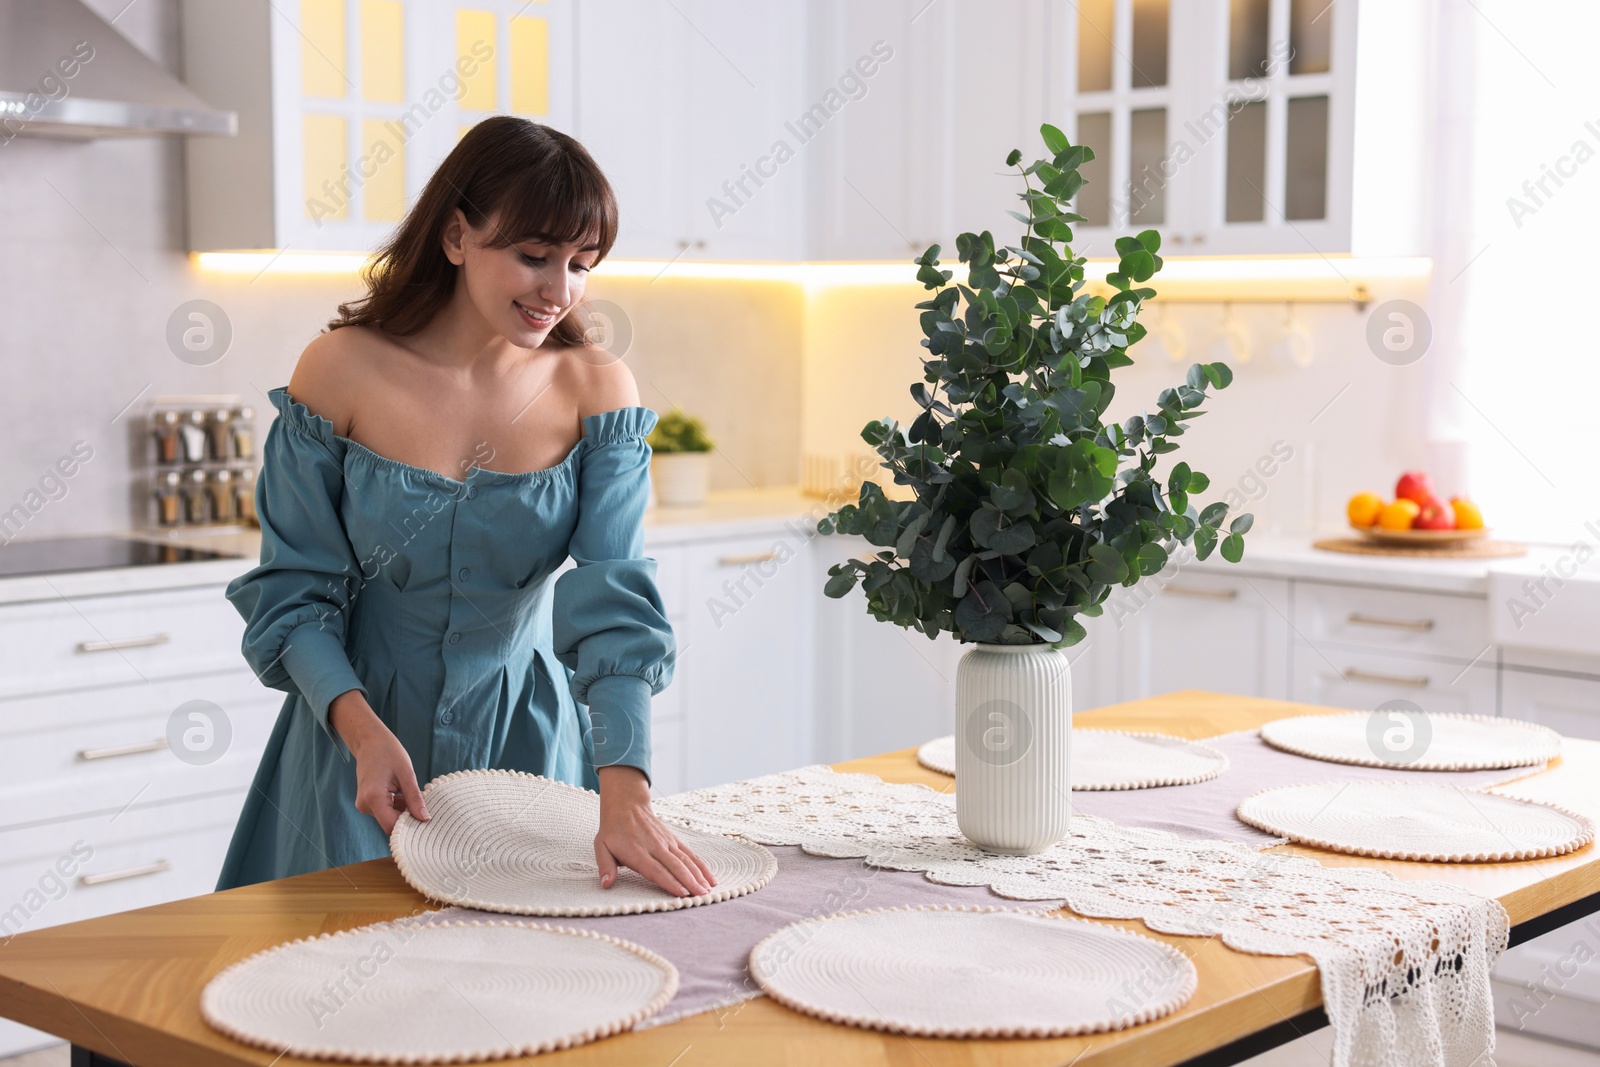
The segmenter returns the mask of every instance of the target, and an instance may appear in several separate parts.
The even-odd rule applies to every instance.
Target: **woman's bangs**
[[[500,224],[501,234],[513,241],[533,241],[553,245],[576,243],[583,247],[597,246],[602,257],[614,243],[617,224],[612,199],[604,180],[568,163],[537,175],[514,190],[507,198],[507,209]]]

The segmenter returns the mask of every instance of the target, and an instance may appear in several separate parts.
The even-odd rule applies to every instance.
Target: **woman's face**
[[[489,325],[513,344],[525,348],[539,348],[557,324],[583,298],[588,274],[598,257],[598,247],[577,244],[547,245],[531,239],[496,248],[484,243],[495,235],[492,220],[477,230],[470,226],[458,208],[455,219],[444,234],[445,252],[452,262],[463,267],[462,280],[470,300]]]

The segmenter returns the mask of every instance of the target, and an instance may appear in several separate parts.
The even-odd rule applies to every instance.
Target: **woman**
[[[715,881],[705,863],[652,814],[649,803],[650,699],[671,681],[676,645],[655,582],[655,561],[642,556],[642,514],[648,502],[649,433],[657,421],[623,362],[588,344],[572,311],[616,235],[617,209],[611,188],[587,151],[569,136],[522,119],[501,115],[476,124],[446,158],[364,276],[369,289],[306,348],[287,386],[268,394],[279,412],[266,437],[256,497],[262,537],[261,563],[229,584],[226,594],[247,622],[243,652],[263,684],[288,692],[241,814],[217,889],[386,856],[389,834],[401,811],[428,819],[418,782],[467,768],[515,768],[599,790],[601,815],[594,846],[601,886],[613,886],[620,863],[679,896],[705,893]],[[570,553],[577,566],[550,582]]]

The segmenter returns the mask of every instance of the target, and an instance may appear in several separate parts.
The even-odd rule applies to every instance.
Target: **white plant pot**
[[[670,453],[654,453],[651,458],[651,477],[658,505],[671,507],[699,506],[705,503],[709,485],[709,452],[674,452]]]
[[[979,847],[993,852],[1022,855],[1040,852],[1067,835],[1071,814],[1069,758],[1072,704],[1069,661],[1065,650],[1042,645],[1005,645],[977,642],[958,660],[955,735],[956,802],[958,826],[965,837]]]

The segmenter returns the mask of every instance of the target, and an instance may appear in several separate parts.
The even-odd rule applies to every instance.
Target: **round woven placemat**
[[[1236,816],[1249,825],[1300,843],[1344,853],[1381,858],[1445,862],[1495,862],[1527,860],[1565,854],[1587,845],[1594,837],[1594,825],[1583,816],[1555,806],[1453,786],[1414,782],[1349,781],[1290,786],[1260,792],[1241,801]]]
[[[423,823],[402,812],[391,835],[390,848],[404,880],[432,900],[503,913],[555,916],[615,915],[673,909],[727,900],[760,889],[776,875],[776,860],[766,848],[749,841],[673,826],[672,833],[710,866],[717,882],[707,894],[678,898],[631,869],[621,867],[611,888],[601,888],[593,841],[599,827],[599,797],[595,793],[538,775],[506,770],[468,770],[445,775],[428,782],[423,795],[431,818]]]
[[[1221,775],[1230,765],[1225,753],[1204,744],[1162,734],[1074,728],[1069,753],[1071,791],[1103,791],[1138,789],[1198,783]],[[952,734],[927,742],[918,749],[917,758],[922,765],[943,774],[955,775],[955,742]]]
[[[504,920],[422,924],[401,919],[293,941],[255,954],[219,972],[200,994],[200,1011],[207,1024],[241,1042],[283,1055],[364,1063],[419,1064],[458,1063],[535,1054],[585,1043],[623,1031],[660,1010],[677,992],[679,973],[669,961],[635,944],[587,931]]]
[[[1361,555],[1451,559],[1505,558],[1525,555],[1528,551],[1525,544],[1500,540],[1488,539],[1433,546],[1409,546],[1379,543],[1358,538],[1341,538],[1313,540],[1313,548],[1329,551]]]
[[[1180,951],[1154,939],[1088,921],[1020,910],[978,906],[910,906],[851,912],[793,923],[764,938],[750,953],[750,973],[768,996],[798,1011],[835,1022],[910,1035],[969,1038],[1066,1036],[1121,1029],[1162,1017],[1185,1004],[1197,986],[1196,968]]]
[[[1299,755],[1328,762],[1423,771],[1457,771],[1511,768],[1544,764],[1560,755],[1561,737],[1556,732],[1538,724],[1488,716],[1419,712],[1410,727],[1414,732],[1424,725],[1429,733],[1421,755],[1407,760],[1402,753],[1384,754],[1383,737],[1391,722],[1376,711],[1293,717],[1271,721],[1260,728],[1260,737],[1271,746]]]

